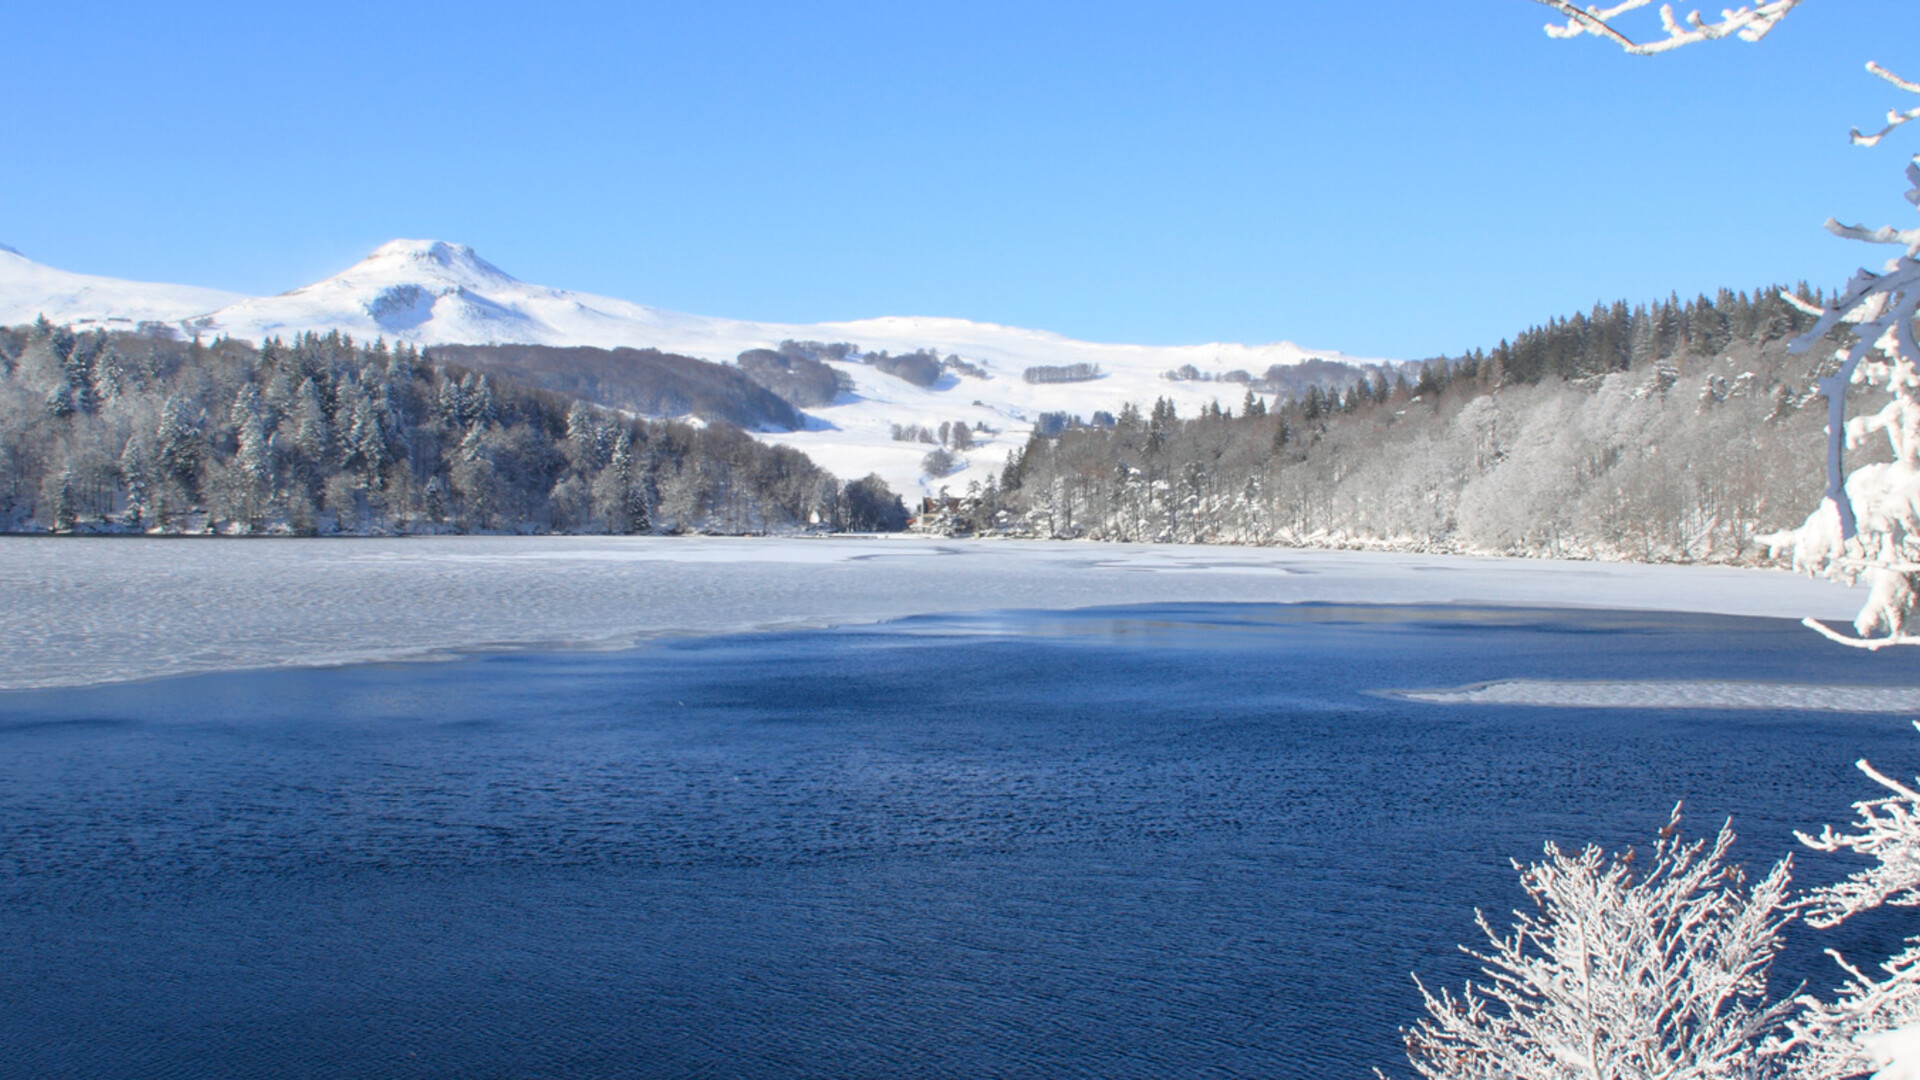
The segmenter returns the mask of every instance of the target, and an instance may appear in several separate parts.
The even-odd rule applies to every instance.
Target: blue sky
[[[62,269],[271,294],[330,274],[398,235],[464,241],[521,279],[706,314],[803,321],[899,314],[947,315],[1050,329],[1086,339],[1159,343],[1282,340],[1376,357],[1451,354],[1595,302],[1803,279],[1830,287],[1882,253],[1826,236],[1823,219],[1910,224],[1899,173],[1920,135],[1855,150],[1844,133],[1910,101],[1861,70],[1866,59],[1920,72],[1910,0],[1809,0],[1761,44],[1714,43],[1653,59],[1627,57],[1592,39],[1554,43],[1539,31],[1549,11],[1525,0],[1373,3],[718,3],[571,5],[16,5],[1,94],[0,240]]]

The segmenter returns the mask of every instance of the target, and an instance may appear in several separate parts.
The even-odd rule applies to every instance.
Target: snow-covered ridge
[[[785,339],[851,343],[862,352],[833,362],[853,388],[830,405],[815,407],[807,431],[760,433],[762,438],[795,446],[843,477],[877,472],[908,496],[950,487],[956,492],[998,471],[1009,449],[1023,442],[1042,413],[1065,413],[1085,418],[1168,396],[1186,416],[1215,401],[1234,408],[1246,392],[1240,383],[1213,380],[1239,370],[1257,378],[1274,365],[1293,366],[1313,358],[1348,364],[1380,363],[1288,343],[1155,346],[1084,342],[1051,332],[941,317],[888,317],[814,324],[771,323],[683,314],[623,300],[523,283],[464,245],[433,240],[394,240],[338,275],[275,296],[247,298],[217,291],[85,277],[47,268],[16,254],[0,253],[0,324],[28,323],[42,313],[58,323],[131,329],[142,322],[165,322],[185,333],[255,340],[337,330],[363,340],[381,338],[424,346],[508,344],[653,348],[726,364],[746,350],[776,346]],[[970,368],[951,371],[930,387],[916,386],[860,361],[876,352],[905,353],[927,350],[964,359]],[[895,428],[933,429],[961,422],[976,431],[972,447],[956,449],[950,474],[930,476],[924,460],[933,446],[894,438]],[[1099,377],[1074,383],[1028,383],[1023,376],[1030,367],[1097,367]],[[1169,381],[1164,374],[1190,366],[1201,378]]]
[[[28,323],[43,315],[53,322],[131,330],[146,322],[176,323],[187,317],[220,308],[245,299],[237,294],[197,287],[139,282],[66,272],[39,264],[10,247],[0,243],[0,326]]]

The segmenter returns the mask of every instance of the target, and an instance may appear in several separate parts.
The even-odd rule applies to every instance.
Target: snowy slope
[[[780,324],[682,314],[606,297],[532,285],[517,280],[463,245],[427,240],[395,240],[339,275],[277,296],[243,299],[206,291],[78,278],[18,260],[42,274],[100,283],[100,296],[121,296],[131,318],[170,318],[188,332],[253,340],[338,329],[357,338],[435,344],[519,344],[651,347],[718,362],[729,362],[746,349],[774,346],[786,339],[852,343],[864,353],[927,350],[960,357],[984,372],[984,377],[947,375],[929,389],[915,386],[852,358],[834,364],[850,376],[855,389],[833,404],[808,410],[815,420],[805,431],[760,433],[762,438],[795,446],[843,478],[877,472],[908,498],[947,487],[956,493],[998,471],[1010,449],[1023,443],[1040,413],[1065,412],[1089,419],[1096,410],[1117,413],[1129,402],[1146,409],[1158,396],[1171,397],[1182,415],[1192,415],[1213,399],[1234,408],[1245,388],[1231,383],[1166,380],[1163,373],[1188,365],[1212,376],[1239,369],[1260,376],[1271,364],[1291,365],[1311,357],[1366,364],[1331,350],[1307,350],[1289,342],[1261,345],[1144,346],[1082,342],[1047,332],[946,318],[893,317],[817,324]],[[942,479],[923,475],[920,462],[932,446],[891,439],[893,425],[937,428],[942,421],[986,425],[959,472]],[[1091,382],[1031,385],[1021,377],[1030,365],[1096,364],[1104,374]],[[16,309],[13,284],[0,277],[0,315]]]
[[[134,329],[143,321],[173,322],[219,309],[244,299],[237,294],[195,287],[137,282],[65,272],[36,263],[9,246],[0,244],[0,326],[30,323],[43,314],[52,322],[86,328]]]

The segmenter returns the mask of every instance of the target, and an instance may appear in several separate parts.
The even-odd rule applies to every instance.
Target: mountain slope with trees
[[[523,385],[646,416],[694,416],[706,421],[721,421],[749,430],[796,430],[805,423],[797,408],[764,386],[747,369],[649,349],[497,344],[493,345],[436,345],[424,350],[429,358]]]
[[[806,528],[885,530],[905,523],[899,500],[876,477],[844,484],[794,449],[760,443],[736,426],[641,420],[548,391],[527,388],[402,347],[358,344],[339,334],[300,336],[291,343],[184,342],[166,334],[74,333],[45,322],[0,332],[0,530],[26,531],[283,533],[508,532],[757,532]]]
[[[1811,385],[1821,371],[1787,352],[1787,341],[1815,321],[1771,289],[1629,307],[1624,301],[1535,327],[1489,350],[1433,360],[1391,383],[1383,375],[1336,395],[1312,389],[1301,399],[1270,409],[1253,395],[1182,418],[1169,401],[1125,412],[1110,426],[1075,426],[1052,437],[1034,437],[1010,459],[1000,479],[921,517],[925,530],[1121,540],[1336,546],[1658,561],[1750,561],[1762,556],[1762,536],[1796,522],[1820,498],[1824,410]]]

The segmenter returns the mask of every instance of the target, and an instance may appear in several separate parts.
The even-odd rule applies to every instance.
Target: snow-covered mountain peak
[[[0,243],[0,253],[5,253],[23,257],[17,249],[4,243]]]
[[[377,274],[392,274],[407,277],[423,277],[451,285],[472,288],[496,287],[505,284],[517,284],[516,280],[477,254],[470,246],[435,240],[396,239],[380,246],[365,259],[342,275],[371,276]]]
[[[255,339],[336,328],[361,337],[383,336],[427,344],[510,342],[557,343],[558,333],[518,305],[530,295],[551,291],[524,285],[462,244],[426,239],[397,239],[380,246],[360,262],[333,276],[277,296],[243,301],[195,321],[195,327]]]

